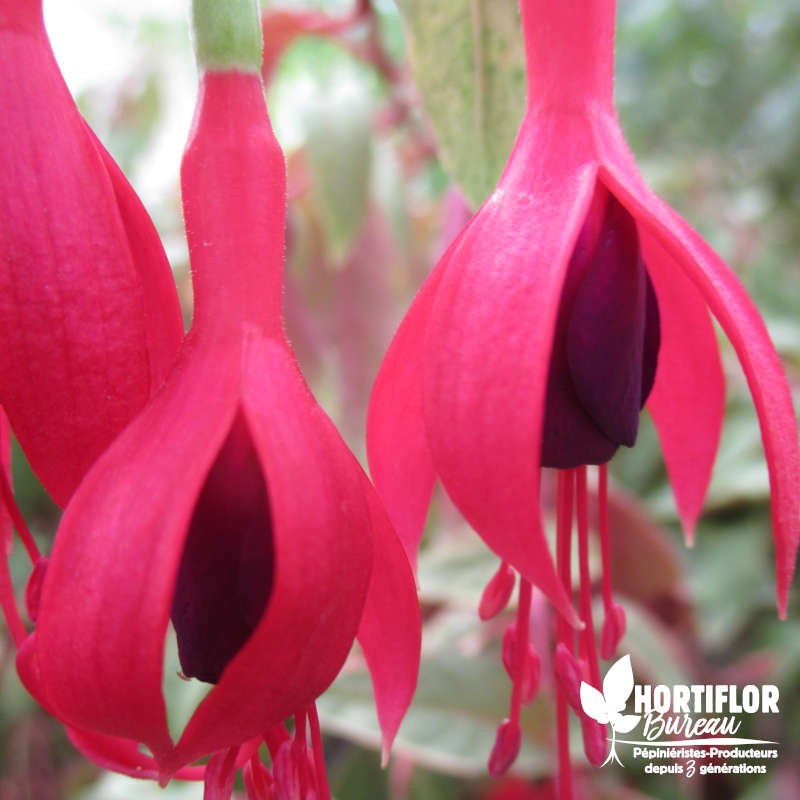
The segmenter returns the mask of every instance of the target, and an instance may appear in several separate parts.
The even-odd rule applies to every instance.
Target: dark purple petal
[[[541,462],[544,467],[568,468],[591,463],[604,463],[612,457],[618,446],[599,429],[579,400],[572,377],[567,352],[567,338],[574,300],[584,276],[592,261],[597,241],[602,231],[604,200],[602,187],[598,187],[590,209],[584,222],[569,263],[560,301],[549,367]]]
[[[641,402],[643,407],[649,397],[655,382],[661,339],[660,311],[654,286],[648,273],[646,271],[646,314],[644,340],[644,350],[642,372],[642,385]]]
[[[642,400],[642,374],[645,326],[646,271],[641,256],[635,220],[612,195],[608,195],[601,231],[588,266],[574,298],[567,335],[567,359],[578,398],[599,429],[614,442],[631,446],[635,443]]]
[[[626,209],[599,184],[571,258],[561,297],[548,378],[542,462],[545,467],[568,468],[584,464],[601,464],[609,460],[620,445],[633,446],[638,429],[639,413],[653,385],[660,340],[658,304],[642,256],[635,222]]]
[[[272,525],[267,491],[261,467],[243,416],[238,413],[226,440],[208,474],[195,506],[183,554],[172,604],[172,619],[177,635],[180,661],[185,675],[216,684],[228,663],[249,638],[262,615],[271,591],[273,575]]]

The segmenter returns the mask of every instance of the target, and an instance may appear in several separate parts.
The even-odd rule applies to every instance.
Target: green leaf
[[[429,603],[444,603],[466,609],[477,616],[477,610],[483,590],[497,569],[500,562],[497,556],[474,534],[465,526],[464,535],[448,539],[420,552],[418,576],[422,599]]]
[[[406,25],[413,73],[426,111],[433,125],[445,169],[459,185],[473,207],[480,205],[494,188],[510,153],[524,111],[526,91],[524,48],[517,0],[443,0],[434,4],[424,0],[397,0]]]
[[[379,755],[375,752],[368,752],[357,748],[353,748],[337,761],[333,762],[329,775],[329,782],[334,797],[350,800],[373,800],[377,798],[388,796],[388,773],[381,769]]]
[[[766,553],[769,543],[769,518],[737,512],[729,521],[707,524],[698,537],[690,564],[692,595],[696,600],[699,627],[706,649],[719,650],[730,645],[745,628],[756,612],[763,609],[774,613],[774,585],[769,577],[771,572]]]

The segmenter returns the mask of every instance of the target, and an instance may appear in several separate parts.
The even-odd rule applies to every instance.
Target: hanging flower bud
[[[30,464],[55,501],[63,506],[93,462],[163,382],[184,333],[172,276],[166,256],[150,219],[124,176],[83,120],[61,76],[44,29],[41,0],[0,0],[0,105],[4,117],[0,132],[0,340],[0,399]]]

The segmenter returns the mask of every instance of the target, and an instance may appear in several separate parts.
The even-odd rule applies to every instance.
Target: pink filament
[[[567,593],[571,593],[571,541],[573,490],[573,473],[569,470],[558,471],[557,498],[557,533],[556,556],[558,575]],[[569,751],[569,716],[567,702],[563,687],[556,681],[557,704],[558,772],[558,788],[560,800],[569,800],[573,797],[572,774]],[[572,654],[574,636],[570,626],[560,615],[557,624],[557,640]]]
[[[19,648],[28,635],[20,614],[16,599],[8,565],[6,542],[0,540],[0,609],[5,617],[8,628],[16,647]],[[7,510],[33,565],[41,559],[41,555],[15,500],[5,469],[0,468],[0,506]]]
[[[295,727],[294,740],[292,744],[292,755],[298,775],[301,797],[305,799],[311,788],[309,771],[307,765],[306,712],[307,711],[303,710],[295,714]]]
[[[584,465],[576,469],[576,501],[578,536],[580,584],[580,608],[584,628],[581,634],[581,655],[588,665],[590,680],[596,688],[600,688],[600,676],[599,665],[592,613],[591,578],[589,564],[589,554],[588,539],[589,533],[588,508],[587,469]]]
[[[3,469],[0,469],[0,493],[3,502],[11,518],[15,528],[29,556],[32,565],[41,555],[33,537],[29,530],[16,502],[8,478]]]
[[[519,592],[519,603],[517,616],[514,672],[510,711],[510,720],[515,724],[519,725],[520,713],[528,652],[532,590],[531,582],[521,578]]]
[[[613,603],[611,573],[610,541],[608,519],[608,484],[607,467],[604,463],[598,467],[598,527],[601,550],[602,576],[602,590],[605,611],[607,615]]]
[[[289,736],[283,724],[277,724],[269,728],[264,735],[264,740],[270,753],[271,758],[274,764],[276,757],[282,746],[289,738]]]
[[[17,604],[5,553],[0,553],[0,608],[5,618],[10,633],[16,647],[19,648],[27,637],[27,631],[20,615]]]
[[[331,800],[331,797],[327,779],[323,746],[319,720],[315,704],[308,707],[308,718],[311,736],[314,758],[316,778],[317,795],[320,800]]]
[[[247,800],[270,800],[271,795],[270,784],[270,775],[263,765],[259,761],[257,751],[246,764],[243,769],[243,776]]]

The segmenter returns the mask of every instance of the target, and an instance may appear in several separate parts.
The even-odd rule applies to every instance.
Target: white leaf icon
[[[595,688],[582,680],[580,688],[580,694],[581,704],[585,713],[601,724],[605,724],[609,722],[609,714],[606,702],[602,694]]]
[[[603,696],[608,714],[614,714],[623,710],[633,690],[634,684],[634,679],[629,655],[625,655],[617,661],[609,668],[603,681]]]
[[[611,724],[616,732],[626,734],[633,730],[640,720],[640,715],[627,715],[617,714],[612,720]]]

